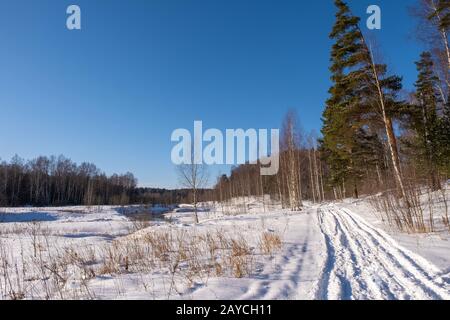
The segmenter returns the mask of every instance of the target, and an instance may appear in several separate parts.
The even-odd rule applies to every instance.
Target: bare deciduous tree
[[[300,168],[300,162],[298,150],[299,150],[301,137],[296,115],[294,111],[289,111],[284,119],[283,126],[282,148],[286,155],[286,168],[288,172],[286,176],[289,199],[290,209],[294,211],[300,210],[302,206],[302,194]]]
[[[195,223],[199,223],[198,214],[198,191],[206,186],[208,179],[208,175],[207,166],[203,164],[195,164],[192,156],[192,160],[190,164],[182,164],[177,166],[178,171],[178,175],[179,181],[182,186],[191,190],[192,194],[192,203],[194,207],[194,215]]]
[[[441,84],[439,88],[443,99],[445,102],[450,89],[450,46],[448,30],[446,21],[448,12],[444,12],[439,9],[440,5],[440,0],[420,0],[417,6],[411,8],[411,14],[419,19],[419,25],[415,33],[415,34],[419,39],[428,45],[434,57],[435,69],[436,75],[439,77]]]

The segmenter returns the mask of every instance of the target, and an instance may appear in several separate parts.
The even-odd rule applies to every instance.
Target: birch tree
[[[193,157],[191,163],[187,164],[182,164],[177,167],[179,180],[182,186],[191,190],[192,196],[192,202],[194,209],[194,217],[195,223],[199,224],[198,212],[199,190],[205,187],[207,183],[208,179],[208,173],[206,165],[202,164],[196,164]]]
[[[300,141],[300,130],[299,130],[295,112],[290,110],[285,117],[282,128],[282,149],[286,160],[285,162],[287,174],[286,175],[286,180],[290,209],[293,211],[297,211],[301,209],[302,205],[302,189],[301,182],[299,153],[298,153]]]

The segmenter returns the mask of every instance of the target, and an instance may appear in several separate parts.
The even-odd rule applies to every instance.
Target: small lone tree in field
[[[192,200],[194,208],[194,213],[195,223],[199,223],[198,214],[198,191],[206,186],[208,178],[207,167],[203,164],[195,164],[192,158],[191,164],[182,164],[177,166],[178,172],[178,176],[180,183],[182,186],[191,190],[193,199]]]

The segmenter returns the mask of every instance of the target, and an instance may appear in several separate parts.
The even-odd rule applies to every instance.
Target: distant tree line
[[[132,194],[131,199],[133,204],[163,205],[171,205],[185,203],[192,203],[194,198],[193,193],[191,189],[172,189],[150,188],[144,188],[135,188]],[[207,201],[211,199],[210,194],[212,190],[208,189],[197,189],[196,192],[196,200],[198,197],[198,201]]]
[[[9,162],[4,161],[0,162],[0,206],[6,207],[23,206],[56,206],[79,205],[116,205],[145,204],[154,205],[159,204],[168,205],[189,201],[190,190],[173,190],[150,188],[137,188],[137,180],[131,172],[122,175],[114,174],[108,176],[93,164],[85,163],[78,165],[64,156],[54,157],[47,157],[43,156],[27,161],[15,155]],[[201,194],[207,191],[201,190]]]
[[[0,206],[23,206],[28,205],[43,206],[88,205],[106,204],[117,205],[130,203],[137,184],[136,178],[130,173],[119,175],[115,174],[108,176],[102,172],[94,164],[88,163],[76,164],[64,156],[54,157],[46,157],[42,156],[32,160],[26,161],[15,155],[10,162],[0,162]]]

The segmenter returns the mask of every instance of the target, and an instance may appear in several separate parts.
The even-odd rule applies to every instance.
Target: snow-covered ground
[[[0,298],[53,299],[281,299],[450,299],[450,238],[448,230],[429,234],[402,234],[383,223],[366,201],[349,201],[316,205],[308,203],[302,212],[289,212],[278,205],[253,199],[242,199],[226,206],[207,204],[199,211],[200,224],[194,225],[190,206],[184,205],[165,214],[166,220],[157,217],[145,221],[133,219],[133,215],[148,214],[149,208],[134,207],[128,208],[103,207],[27,208],[0,208]],[[167,211],[160,208],[158,214]]]

